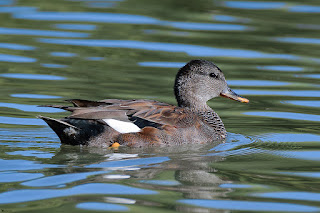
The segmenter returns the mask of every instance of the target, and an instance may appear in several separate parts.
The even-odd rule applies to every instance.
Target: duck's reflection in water
[[[130,148],[122,147],[118,150],[104,149],[99,148],[62,145],[60,151],[52,158],[58,163],[67,165],[65,173],[75,173],[87,171],[104,171],[108,174],[100,174],[90,177],[90,182],[111,182],[125,184],[135,187],[161,192],[165,191],[173,193],[181,199],[215,199],[223,197],[231,189],[218,187],[222,184],[229,182],[226,177],[222,178],[216,173],[218,172],[214,167],[214,163],[223,161],[225,157],[219,156],[208,156],[207,154],[212,153],[211,149],[222,141],[213,144],[201,145],[191,145],[150,148]],[[163,205],[161,199],[157,202],[144,199],[135,200],[135,204],[146,205]],[[179,210],[188,211],[195,211],[195,207],[189,207],[182,204],[175,203],[175,208]]]

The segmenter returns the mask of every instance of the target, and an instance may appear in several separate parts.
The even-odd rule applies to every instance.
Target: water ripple
[[[284,91],[274,90],[250,90],[236,89],[237,93],[244,95],[262,95],[279,96],[283,96],[302,97],[320,97],[320,91],[314,90],[288,90]]]
[[[148,158],[142,158],[126,160],[110,161],[103,162],[96,164],[92,164],[85,167],[92,168],[110,168],[114,167],[119,168],[130,167],[139,165],[140,166],[145,165],[156,164],[168,161],[171,159],[167,157],[152,157]]]
[[[155,67],[172,68],[179,68],[185,65],[185,63],[183,62],[139,62],[138,65],[148,67]]]
[[[320,151],[273,151],[272,154],[276,154],[283,157],[290,158],[300,159],[305,160],[320,161]]]
[[[90,172],[74,173],[57,175],[39,178],[39,179],[29,181],[22,183],[21,184],[21,185],[35,187],[55,186],[57,186],[82,180],[86,179],[89,176],[100,174],[104,174],[110,172],[108,171],[97,171],[93,172]]]
[[[107,194],[124,195],[148,195],[157,194],[157,192],[150,190],[131,187],[117,184],[95,183],[90,183],[88,184],[79,185],[71,188],[65,189],[27,189],[17,190],[0,193],[0,203],[3,204],[24,202],[40,200],[55,198],[76,195],[82,194],[84,195],[88,195],[92,194],[95,195],[99,194],[103,195]]]
[[[85,59],[93,61],[101,61],[105,59],[104,57],[86,57]]]
[[[136,202],[136,200],[132,199],[117,197],[111,197],[107,196],[109,197],[104,197],[104,201],[110,203],[126,204],[135,204]]]
[[[74,57],[78,55],[76,53],[64,52],[51,52],[50,54],[51,56],[60,57]]]
[[[0,116],[0,123],[5,124],[22,125],[46,125],[46,123],[40,119],[32,118],[22,118],[10,117]]]
[[[169,186],[173,186],[180,185],[181,183],[177,181],[171,180],[141,180],[138,182],[143,183],[155,185]]]
[[[292,133],[273,133],[269,134],[260,135],[259,138],[259,139],[265,142],[315,142],[320,141],[320,135],[310,134],[306,133],[302,134]]]
[[[305,68],[295,66],[291,66],[279,65],[270,65],[268,66],[257,66],[258,69],[266,70],[281,71],[285,71],[294,72],[303,71],[304,69]]]
[[[250,19],[248,18],[241,18],[233,16],[227,15],[215,15],[214,14],[213,19],[217,21],[230,22],[237,22],[246,23],[250,22]]]
[[[291,84],[292,83],[286,82],[275,81],[261,80],[228,80],[228,84],[230,85],[237,86],[260,86],[262,87],[267,86],[283,86]]]
[[[85,40],[79,39],[53,39],[39,38],[38,41],[42,43],[46,43],[68,45],[86,46],[93,47],[99,47],[120,48],[141,49],[153,51],[181,52],[184,52],[190,55],[195,56],[212,56],[227,57],[250,58],[279,58],[291,60],[296,60],[300,58],[298,56],[282,54],[272,54],[249,50],[239,49],[226,49],[195,45],[185,44],[170,43],[154,42],[150,42],[127,40],[93,40],[89,39]]]
[[[96,29],[96,25],[84,24],[55,24],[54,26],[59,29],[76,30],[84,30],[91,31]]]
[[[315,107],[320,107],[320,101],[283,101],[283,103],[287,103],[300,106]]]
[[[318,30],[320,29],[320,25],[312,24],[297,24],[297,26],[296,24],[297,28],[303,29],[307,29]]]
[[[10,5],[14,3],[16,1],[12,0],[2,0],[0,3],[1,7],[3,5]]]
[[[64,80],[67,78],[63,77],[51,75],[35,74],[13,73],[3,73],[5,74],[0,74],[1,77],[11,78],[22,79],[39,80]]]
[[[253,29],[246,26],[240,25],[230,24],[226,24],[208,23],[200,23],[182,22],[167,22],[167,25],[180,29],[191,30],[202,30],[211,31],[209,30],[216,31],[242,31],[250,29]]]
[[[320,193],[308,192],[289,191],[287,192],[271,192],[261,193],[257,193],[251,194],[258,197],[271,198],[281,199],[296,200],[316,201],[320,202]]]
[[[116,204],[103,203],[97,202],[83,202],[85,203],[80,203],[76,205],[76,208],[88,210],[99,211],[129,211],[129,209],[128,207]]]
[[[278,9],[282,8],[286,6],[286,3],[282,2],[269,2],[263,1],[265,2],[249,1],[225,1],[224,4],[226,7],[233,8],[243,9],[250,10],[259,10],[274,9]]]
[[[43,67],[50,68],[67,68],[68,66],[69,65],[55,64],[49,64],[41,63],[42,68]],[[46,80],[50,80],[49,79],[46,79]],[[51,80],[52,80],[54,79],[50,79]]]
[[[17,13],[13,14],[13,18],[32,20],[58,21],[64,21],[93,22],[112,23],[135,24],[158,24],[162,22],[157,19],[145,16],[139,15],[135,15],[115,13],[109,13],[87,12],[34,12],[32,13]]]
[[[38,60],[36,59],[22,56],[12,55],[4,54],[0,54],[0,61],[8,62],[25,63],[30,63],[35,62]]]
[[[114,2],[87,2],[87,6],[93,8],[108,8],[115,7],[117,4]]]
[[[0,27],[0,34],[5,35],[19,35],[36,36],[40,36],[59,37],[87,37],[90,35],[87,33],[73,32],[59,31],[41,30],[35,29],[31,29],[13,28],[8,28]]]
[[[25,45],[18,44],[8,43],[0,43],[0,48],[10,49],[15,50],[35,50],[36,48],[36,47]]]
[[[320,178],[320,172],[279,172],[279,174],[290,175],[305,177],[312,178]]]
[[[262,112],[256,111],[258,112],[244,112],[243,114],[247,115],[260,116],[274,118],[290,119],[297,120],[312,121],[316,121],[316,122],[320,121],[320,115],[316,115],[300,113],[286,112],[280,112],[264,111],[260,111]]]
[[[210,151],[221,152],[227,151],[229,150],[234,151],[231,149],[235,149],[237,146],[246,145],[252,143],[253,141],[251,138],[247,137],[244,136],[244,135],[232,133],[228,133],[226,143],[223,143],[219,144],[211,149],[210,150]],[[210,153],[209,155],[213,154],[214,155],[216,154],[214,153]]]
[[[51,148],[55,149],[59,148],[60,144],[56,142],[58,138],[52,131],[49,127],[41,128],[42,129],[36,128],[27,128],[21,127],[19,128],[0,128],[1,140],[2,141],[7,141],[0,143],[0,144],[5,146],[18,148],[29,148],[33,147],[42,148]],[[43,137],[39,137],[39,134],[46,136],[46,140],[45,143]],[[50,142],[55,142],[53,143]],[[22,149],[25,150],[27,149]]]
[[[184,199],[182,200],[178,200],[178,202],[190,205],[201,207],[217,209],[235,210],[244,211],[267,211],[296,212],[316,212],[320,210],[319,208],[315,207],[297,204],[286,203],[274,202],[251,201],[229,200],[214,200],[192,199]]]
[[[314,38],[306,38],[290,37],[286,37],[284,38],[276,38],[277,41],[293,43],[312,44],[320,44],[320,39]]]
[[[111,13],[85,12],[42,12],[35,11],[27,13],[14,13],[13,16],[15,18],[31,20],[59,21],[72,21],[97,22],[110,23],[133,24],[148,24],[168,26],[174,27],[179,29],[200,30],[223,30],[228,31],[239,30],[241,31],[249,29],[247,26],[231,24],[204,23],[188,22],[182,22],[164,21],[154,18],[146,16],[129,14]]]
[[[233,156],[238,155],[236,156],[247,155],[252,155],[252,154],[265,152],[265,150],[253,148],[242,148],[240,149],[232,150],[220,152],[210,153],[205,156],[221,156],[225,157],[229,156]],[[241,144],[237,144],[238,147]]]
[[[60,165],[50,164],[41,164],[37,162],[33,161],[23,160],[8,160],[0,159],[0,171],[6,171],[21,170],[25,171],[28,170],[38,170],[46,168],[54,168],[61,167]],[[0,202],[1,204],[1,200]]]
[[[40,158],[51,158],[55,155],[54,154],[46,152],[35,150],[23,150],[25,151],[19,151],[7,152],[5,153],[9,155],[13,155],[30,156]]]
[[[303,77],[314,78],[320,79],[320,74],[310,74],[306,75],[302,75]]]
[[[290,12],[294,12],[307,13],[320,13],[320,8],[319,6],[311,5],[298,5],[294,6],[291,6],[289,9]]]
[[[0,13],[14,13],[19,12],[17,13],[26,12],[33,12],[37,10],[37,8],[35,7],[28,7],[12,6],[3,6],[5,7],[0,7]]]
[[[224,184],[219,185],[220,188],[238,188],[236,189],[241,188],[249,188],[253,187],[252,185],[242,184],[228,183]]]
[[[9,96],[17,98],[24,98],[39,99],[54,99],[63,98],[60,96],[45,95],[35,94],[12,94]]]
[[[32,173],[14,172],[0,172],[0,182],[3,183],[16,182],[25,181],[38,178],[45,176],[44,175],[40,173]]]

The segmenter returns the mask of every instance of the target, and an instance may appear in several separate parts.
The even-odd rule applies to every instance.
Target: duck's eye
[[[209,76],[215,78],[219,78],[217,77],[219,76],[214,73],[210,73]]]

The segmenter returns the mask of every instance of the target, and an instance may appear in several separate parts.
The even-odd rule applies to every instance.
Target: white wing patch
[[[121,121],[114,119],[103,119],[103,121],[107,123],[110,127],[121,133],[127,133],[140,132],[141,130],[138,126],[133,123],[129,122]]]

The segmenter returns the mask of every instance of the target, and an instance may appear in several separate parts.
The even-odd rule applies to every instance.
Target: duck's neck
[[[179,81],[179,79],[176,79],[176,82],[174,88],[175,96],[179,107],[188,108],[192,110],[193,111],[205,111],[211,108],[206,103],[207,100],[205,100],[200,96],[196,94],[195,93],[196,88],[194,88],[194,86],[186,85],[183,81]]]
[[[189,99],[186,100],[182,99],[176,99],[180,101],[178,101],[178,105],[181,107],[187,108],[189,109],[200,116],[206,123],[208,123],[211,128],[211,130],[209,134],[214,136],[217,139],[221,139],[225,138],[226,134],[226,131],[223,123],[221,119],[217,113],[204,102],[199,101],[195,101],[197,99],[192,99],[193,101],[188,101]]]
[[[190,95],[184,96],[178,96],[176,97],[177,101],[179,107],[188,108],[193,111],[196,112],[201,112],[205,111],[212,110],[207,104],[206,101],[202,100],[198,97],[194,96],[193,97],[191,93]]]
[[[221,119],[216,112],[207,105],[207,100],[203,99],[203,97],[202,97],[193,93],[193,88],[191,87],[183,88],[180,84],[176,82],[174,89],[177,102],[179,107],[187,108],[189,109],[200,116],[204,121],[208,123],[211,128],[208,134],[213,136],[217,139],[221,138],[219,139],[225,138],[226,134],[226,131],[223,123]]]

